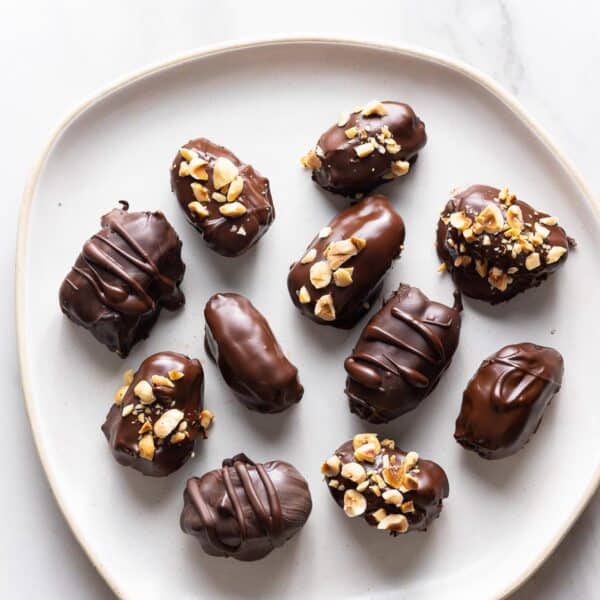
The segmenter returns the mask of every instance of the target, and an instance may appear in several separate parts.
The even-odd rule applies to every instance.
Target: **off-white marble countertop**
[[[0,448],[2,474],[0,572],[2,598],[101,599],[113,597],[79,547],[57,509],[34,448],[24,406],[15,351],[13,276],[17,216],[22,189],[30,168],[48,134],[68,110],[97,89],[132,70],[206,44],[239,38],[286,33],[338,34],[421,45],[461,59],[485,71],[515,94],[579,167],[594,191],[600,191],[600,116],[599,41],[600,3],[590,0],[568,3],[551,0],[444,0],[304,0],[297,2],[242,0],[176,0],[29,1],[3,0],[0,4],[0,135],[0,166],[3,194],[0,204],[3,230],[0,240],[3,327],[0,338],[3,384]],[[598,599],[600,579],[600,493],[595,498],[553,556],[516,595],[517,599]],[[55,302],[55,290],[41,290],[40,302]]]

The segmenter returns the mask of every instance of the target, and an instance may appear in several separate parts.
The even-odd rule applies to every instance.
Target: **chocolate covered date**
[[[199,138],[189,142],[179,150],[171,166],[171,186],[188,220],[202,235],[208,246],[219,254],[230,257],[237,256],[245,252],[263,236],[276,217],[268,180],[260,175],[252,166],[242,163],[231,151],[204,138]]]
[[[238,454],[232,458],[224,460],[221,468],[188,480],[184,493],[184,505],[180,521],[181,529],[186,533],[196,537],[206,553],[213,556],[230,557],[243,561],[254,561],[262,558],[294,536],[306,523],[312,508],[311,496],[307,482],[291,464],[281,461],[273,461],[262,464],[255,463],[243,454]]]
[[[405,234],[404,225],[401,218],[392,208],[387,198],[381,195],[375,195],[366,198],[340,212],[313,240],[307,248],[303,257],[291,266],[288,278],[288,290],[292,300],[302,313],[318,323],[341,328],[352,328],[368,310],[371,304],[380,293],[385,275],[402,250]]]
[[[122,208],[113,210],[101,218],[102,229],[87,241],[73,266],[61,285],[59,299],[61,310],[72,321],[90,331],[97,340],[122,357],[126,357],[134,344],[148,336],[162,309],[176,310],[184,304],[184,296],[179,287],[185,273],[185,266],[181,258],[181,242],[175,231],[161,212],[128,212],[128,203],[122,202]]]
[[[524,446],[539,427],[545,410],[561,386],[564,368],[562,355],[554,349],[530,343],[520,343],[506,346],[484,360],[464,391],[461,409],[456,422],[454,437],[465,449],[473,450],[486,459],[498,459],[514,454]]]
[[[370,192],[376,186],[407,174],[427,140],[424,124],[409,105],[392,101],[373,101],[362,107],[357,107],[352,112],[342,114],[337,123],[328,129],[319,139],[314,149],[301,159],[303,166],[311,170],[313,180],[324,189],[343,195],[356,195]]]
[[[280,347],[267,321],[248,299],[240,295],[232,293],[218,293],[211,297],[205,306],[205,344],[208,353],[218,366],[225,380],[237,397],[247,408],[263,413],[275,413],[280,412],[299,402],[303,394],[303,386],[298,382],[298,370],[286,357]]]
[[[448,202],[439,219],[437,233],[437,252],[442,262],[442,268],[450,273],[458,289],[467,296],[486,301],[494,304],[508,300],[524,290],[537,286],[566,262],[569,249],[573,244],[555,217],[539,211],[519,199],[506,188],[500,189],[482,185],[474,185],[461,192],[457,192]]]
[[[335,453],[322,464],[321,470],[333,498],[349,518],[362,517],[367,523],[394,536],[415,530],[424,531],[441,513],[443,500],[449,496],[448,478],[442,468],[434,462],[422,459],[414,451],[406,452],[396,448],[395,441],[388,439],[379,440],[376,433],[361,433],[338,448]]]
[[[199,361],[174,352],[159,352],[145,359],[135,373],[129,369],[124,376],[124,384],[117,391],[102,428],[116,461],[121,465],[131,467],[146,475],[158,477],[165,476],[180,468],[193,454],[196,437],[201,436],[206,437],[206,430],[210,427],[213,417],[211,412],[203,409],[203,396],[204,376],[202,367]]]
[[[417,288],[402,284],[397,291],[386,301],[380,311],[374,315],[364,329],[351,355],[346,360],[344,365],[347,372],[346,391],[351,412],[372,423],[385,423],[415,408],[435,387],[450,363],[459,341],[462,308],[460,297],[456,295],[453,307],[432,301]]]

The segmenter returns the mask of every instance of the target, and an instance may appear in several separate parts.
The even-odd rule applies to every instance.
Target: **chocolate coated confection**
[[[252,166],[242,163],[231,151],[204,138],[200,138],[189,142],[178,151],[171,168],[171,186],[188,220],[202,235],[208,246],[221,255],[232,257],[244,253],[262,237],[275,218],[275,213],[268,180],[260,175]]]
[[[207,303],[204,311],[206,323],[205,334],[205,345],[208,353],[218,366],[226,382],[232,389],[240,401],[249,409],[264,413],[278,413],[301,400],[304,388],[299,384],[297,368],[285,357],[267,321],[248,299],[240,295],[232,293],[219,293],[211,297]]]
[[[439,465],[432,461],[421,459],[416,452],[405,452],[397,448],[393,440],[387,439],[379,441],[376,433],[359,434],[338,448],[334,454],[320,467],[332,497],[349,518],[363,517],[370,525],[389,532],[393,536],[415,530],[424,531],[439,515],[442,509],[442,501],[449,496],[449,484],[445,473]]]
[[[183,465],[192,455],[196,438],[200,435],[206,436],[206,432],[212,421],[212,412],[203,409],[203,396],[204,376],[202,367],[199,361],[174,352],[160,352],[145,359],[135,374],[130,370],[125,373],[123,386],[116,391],[113,405],[109,411],[102,429],[108,441],[115,459],[122,465],[131,467],[147,475],[160,477],[168,475]]]
[[[424,124],[409,105],[391,101],[380,102],[374,101],[341,116],[338,123],[329,128],[319,139],[315,149],[302,158],[303,165],[312,170],[312,179],[322,187],[332,192],[344,195],[355,195],[369,192],[378,185],[407,174],[427,140]]]
[[[85,243],[82,251],[60,288],[59,298],[61,310],[71,320],[87,329],[102,343],[122,357],[126,357],[134,344],[148,336],[162,308],[175,311],[184,304],[184,296],[178,287],[184,276],[185,266],[181,259],[181,242],[174,230],[161,212],[128,212],[128,204],[123,202],[123,208],[113,210],[101,218],[102,229]]]
[[[514,454],[524,446],[540,425],[545,410],[561,386],[563,373],[563,360],[561,354],[554,349],[529,343],[521,343],[506,346],[483,361],[478,370],[469,382],[464,392],[461,409],[457,419],[454,437],[464,448],[476,451],[481,456],[488,459],[498,459]]]
[[[451,275],[457,288],[465,295],[494,304],[508,300],[526,289],[537,286],[566,261],[569,248],[574,244],[558,224],[557,218],[538,211],[518,199],[506,188],[501,190],[483,185],[474,185],[452,197],[442,211],[437,230],[437,253]]]
[[[232,458],[224,460],[221,468],[188,480],[184,494],[184,505],[180,521],[182,531],[197,537],[204,551],[213,556],[231,557],[244,561],[253,561],[262,558],[294,536],[306,522],[312,509],[311,497],[307,482],[293,466],[283,461],[273,461],[263,464],[256,464],[243,454],[238,454]]]
[[[381,292],[384,277],[403,247],[405,232],[402,219],[392,208],[387,198],[381,195],[374,195],[360,201],[339,213],[313,240],[307,248],[303,257],[291,266],[288,278],[288,290],[294,304],[307,316],[318,323],[341,328],[351,328],[369,309],[371,304]]]
[[[459,341],[462,307],[459,294],[455,294],[455,302],[453,307],[429,300],[419,289],[402,284],[365,327],[350,357],[346,359],[344,366],[348,374],[346,388],[351,412],[372,423],[385,423],[415,408],[434,388],[450,363]]]

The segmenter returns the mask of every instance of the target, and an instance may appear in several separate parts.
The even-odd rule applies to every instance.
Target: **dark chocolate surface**
[[[312,509],[311,497],[307,482],[293,466],[283,461],[273,461],[257,465],[241,453],[232,458],[224,460],[222,468],[211,471],[202,476],[189,479],[184,492],[184,505],[180,521],[181,527],[184,532],[197,537],[204,551],[212,556],[231,557],[244,561],[253,561],[262,558],[294,536],[306,522]]]
[[[292,265],[288,277],[288,290],[292,300],[302,313],[318,323],[346,329],[354,326],[360,318],[366,314],[372,303],[380,293],[385,275],[402,250],[405,234],[404,224],[400,216],[393,209],[385,196],[375,195],[366,198],[340,212],[311,242],[304,253],[303,257]],[[340,274],[346,275],[344,281],[337,279]],[[318,274],[317,278],[310,274]],[[322,266],[321,272],[316,271]]]
[[[181,259],[181,242],[175,231],[161,212],[128,212],[128,204],[123,202],[123,208],[113,210],[101,218],[102,229],[88,240],[60,288],[59,299],[61,310],[69,319],[87,329],[103,344],[122,357],[126,357],[134,344],[148,336],[162,308],[175,311],[184,304],[184,296],[179,288],[186,267]]]
[[[178,152],[171,165],[171,187],[188,220],[202,235],[208,246],[219,254],[230,257],[237,256],[245,252],[263,236],[275,218],[275,211],[271,196],[268,179],[262,176],[251,166],[242,162],[231,151],[204,138],[199,138],[185,144],[183,152],[192,152],[198,165],[197,169],[192,168],[192,174],[186,174],[192,162],[182,156],[182,149]],[[224,215],[223,211],[238,209],[244,212],[236,217],[234,213]],[[233,192],[238,183],[244,185],[239,195]],[[222,164],[227,168],[216,167],[219,171],[215,179],[215,167]],[[237,183],[229,183],[235,173]]]
[[[454,437],[464,448],[476,451],[481,456],[488,459],[498,459],[514,454],[524,446],[539,427],[545,410],[561,386],[564,368],[561,354],[554,349],[530,343],[520,343],[504,347],[483,361],[464,391],[461,409],[457,419]]]
[[[346,359],[344,366],[348,374],[346,388],[351,412],[368,421],[375,423],[385,423],[415,408],[434,388],[451,361],[459,340],[462,306],[457,295],[453,307],[432,301],[417,288],[402,284],[397,291],[386,301],[380,311],[374,315],[364,329],[350,357]]]
[[[212,421],[212,413],[203,410],[203,398],[204,376],[202,367],[199,361],[174,352],[160,352],[146,358],[135,374],[128,372],[125,376],[125,385],[119,389],[102,427],[115,459],[122,465],[131,467],[146,475],[159,477],[168,475],[182,466],[192,455],[196,438],[200,435],[204,436]],[[144,396],[144,390],[138,386],[141,381],[146,390],[151,390],[151,396]]]
[[[303,164],[312,170],[312,179],[322,187],[332,192],[344,195],[354,195],[369,192],[378,185],[406,174],[416,159],[419,151],[426,143],[425,125],[408,104],[390,101],[378,102],[374,101],[363,107],[357,107],[354,112],[343,114],[338,122],[321,135],[314,150],[310,154],[310,158],[304,157]],[[365,156],[360,157],[357,152],[370,152]]]
[[[506,188],[502,190],[485,185],[474,185],[450,198],[441,214],[437,232],[437,253],[451,274],[457,288],[465,295],[494,304],[508,300],[524,290],[537,286],[552,273],[562,266],[567,259],[569,249],[573,244],[555,217],[536,210],[528,204],[518,199]]]
[[[443,500],[449,496],[449,483],[444,470],[435,462],[422,459],[414,452],[409,453],[397,448],[392,440],[379,440],[376,433],[358,435],[338,448],[333,456],[321,468],[332,496],[338,505],[343,508],[347,516],[352,518],[361,517],[370,525],[386,531],[393,535],[417,530],[425,531],[440,514]]]
[[[248,299],[240,295],[232,293],[219,293],[211,297],[207,303],[204,311],[206,323],[205,334],[205,344],[208,353],[218,366],[226,382],[232,389],[240,401],[249,409],[264,413],[278,413],[301,400],[303,393],[303,386],[299,383],[297,368],[291,364],[281,349],[267,321]]]

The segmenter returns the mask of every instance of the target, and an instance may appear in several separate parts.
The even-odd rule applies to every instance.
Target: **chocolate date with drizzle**
[[[116,461],[121,465],[131,467],[147,475],[157,477],[166,476],[178,469],[191,457],[197,436],[206,437],[206,432],[214,418],[211,412],[203,409],[204,372],[199,361],[174,352],[160,352],[146,358],[135,373],[129,369],[124,376],[124,383],[117,391],[102,428]]]
[[[481,457],[488,459],[500,459],[514,454],[524,446],[538,429],[545,411],[555,394],[560,390],[564,369],[563,357],[553,348],[540,346],[532,343],[519,343],[506,346],[484,360],[464,391],[461,409],[456,422],[454,437],[465,449],[476,451]]]
[[[233,257],[247,252],[265,233],[276,217],[268,179],[259,174],[252,166],[244,163],[231,151],[204,138],[199,138],[189,142],[179,150],[171,166],[171,187],[189,222],[199,231],[210,248],[223,256]]]
[[[263,413],[275,413],[280,412],[299,402],[303,394],[303,388],[298,379],[298,370],[285,356],[265,318],[246,297],[234,293],[218,293],[211,297],[205,306],[205,346],[209,355],[218,366],[225,380],[241,402],[249,409]]]
[[[312,500],[307,482],[291,463],[280,461],[273,461],[262,464],[255,463],[242,453],[224,461],[221,468],[188,480],[184,493],[184,505],[180,520],[181,528],[184,532],[196,537],[206,553],[213,556],[230,557],[243,561],[254,561],[262,558],[294,536],[306,523],[312,508]]]
[[[320,324],[347,329],[353,327],[366,313],[381,291],[385,275],[402,251],[405,234],[404,224],[401,217],[394,211],[386,197],[382,195],[375,195],[366,198],[340,212],[312,241],[306,250],[303,257],[291,266],[288,276],[288,289],[291,299],[303,314]]]
[[[122,202],[122,208],[113,210],[101,218],[102,229],[88,240],[60,288],[59,299],[61,310],[72,321],[90,331],[97,340],[122,357],[126,357],[134,344],[148,336],[162,309],[176,310],[183,306],[185,299],[179,287],[185,273],[185,266],[181,258],[181,242],[175,231],[161,212],[128,212],[128,203]]]
[[[566,262],[569,250],[575,244],[559,225],[557,218],[537,210],[519,199],[507,188],[500,189],[483,185],[474,185],[461,192],[457,192],[448,202],[440,216],[437,232],[437,252],[443,262],[441,269],[449,271],[457,288],[467,296],[496,304],[513,298],[516,294],[538,285]]]
[[[342,114],[338,122],[321,135],[314,149],[301,159],[303,166],[312,171],[312,179],[323,188],[335,193],[349,196],[367,193],[378,185],[406,175],[416,160],[419,151],[425,146],[427,139],[424,124],[409,105],[393,101],[372,101],[363,107],[357,107],[351,112]]]
[[[350,410],[361,418],[373,423],[385,423],[417,407],[420,402],[433,391],[444,371],[448,368],[459,341],[462,304],[457,293],[453,307],[432,301],[417,288],[402,284],[365,327],[350,357],[346,359],[344,366],[348,374],[345,391],[348,397]]]
[[[435,462],[423,459],[414,451],[406,452],[397,448],[394,441],[390,439],[379,440],[376,433],[361,433],[338,448],[335,453],[322,464],[321,470],[333,498],[349,518],[362,517],[367,523],[394,536],[412,531],[425,531],[441,513],[443,500],[449,496],[449,483],[444,470]]]

